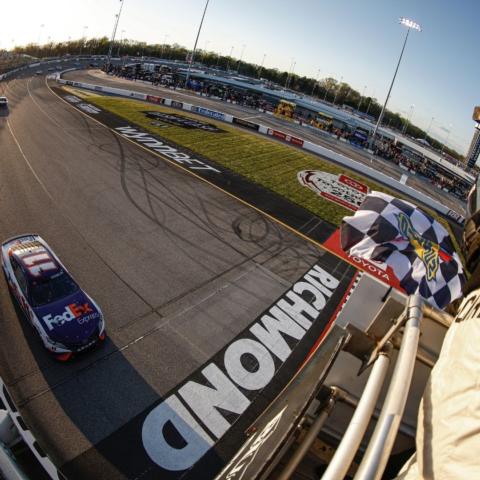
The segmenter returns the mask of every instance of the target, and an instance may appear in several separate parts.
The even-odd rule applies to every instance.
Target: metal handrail
[[[401,346],[386,398],[378,421],[354,480],[378,480],[382,476],[392,449],[404,410],[413,374],[420,333],[420,325],[423,314],[423,301],[419,295],[409,296],[407,310],[407,320],[404,331]]]
[[[289,480],[302,460],[305,456],[314,442],[321,430],[324,424],[334,407],[337,399],[336,392],[332,390],[326,402],[318,416],[310,427],[301,444],[297,448],[282,471],[277,480]]]
[[[368,426],[374,410],[390,364],[390,359],[391,345],[387,344],[385,350],[380,353],[373,366],[367,382],[352,418],[346,431],[341,441],[321,480],[334,480],[343,479],[348,471]]]
[[[428,318],[441,325],[447,328],[449,328],[453,321],[454,321],[454,317],[445,312],[425,303],[423,306],[423,314],[425,318]]]

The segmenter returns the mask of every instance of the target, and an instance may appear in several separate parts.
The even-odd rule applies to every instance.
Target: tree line
[[[340,106],[345,105],[366,114],[371,115],[376,121],[380,114],[382,107],[375,98],[368,96],[363,96],[346,82],[339,82],[332,77],[324,78],[320,80],[283,71],[276,68],[266,68],[257,64],[241,61],[237,58],[226,55],[222,55],[211,51],[197,50],[194,61],[209,67],[234,71],[250,77],[262,78],[273,83],[288,87],[295,92],[311,96],[317,99],[335,103]],[[56,43],[52,42],[42,45],[32,43],[25,46],[16,46],[13,53],[30,55],[39,58],[58,56],[83,54],[104,55],[108,53],[110,42],[106,36],[100,38],[80,39]],[[112,52],[113,56],[144,56],[185,61],[190,50],[178,44],[151,44],[126,39],[121,41],[116,41]],[[383,125],[401,131],[415,138],[425,139],[434,148],[439,149],[443,148],[444,152],[459,160],[464,159],[459,153],[443,144],[429,135],[422,129],[411,123],[404,117],[387,109],[384,114]]]

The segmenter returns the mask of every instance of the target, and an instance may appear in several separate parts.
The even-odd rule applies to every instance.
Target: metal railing
[[[453,317],[424,303],[419,295],[409,296],[405,309],[385,335],[379,340],[371,355],[364,363],[362,371],[372,365],[372,369],[361,397],[357,402],[349,398],[349,393],[337,387],[330,387],[330,393],[320,410],[318,416],[277,479],[288,480],[311,447],[337,401],[342,401],[353,406],[355,410],[352,418],[321,480],[342,480],[349,470],[370,422],[373,417],[377,417],[375,407],[390,364],[390,355],[393,348],[399,348],[397,359],[385,399],[372,436],[356,474],[353,480],[377,480],[382,477],[393,447],[396,436],[401,426],[401,421],[409,392],[416,360],[430,367],[434,365],[435,359],[429,352],[419,349],[420,326],[423,318],[427,318],[444,327],[448,328],[453,321]],[[404,328],[401,340],[396,335]]]
[[[397,360],[388,391],[380,416],[362,461],[353,480],[376,480],[381,478],[385,468],[392,449],[405,407],[412,378],[420,334],[420,325],[423,315],[423,301],[419,295],[409,296],[407,307],[407,319]]]
[[[390,359],[391,345],[387,344],[385,350],[381,352],[374,364],[361,398],[347,429],[344,434],[340,443],[322,478],[324,480],[330,480],[343,479],[348,471],[367,428],[374,410],[386,375],[390,364]]]

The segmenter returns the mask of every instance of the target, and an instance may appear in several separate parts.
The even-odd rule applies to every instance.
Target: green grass
[[[269,189],[305,208],[324,220],[339,226],[343,217],[353,214],[350,210],[324,199],[299,183],[297,179],[297,173],[302,170],[320,170],[335,174],[343,173],[369,186],[370,189],[383,192],[402,198],[398,193],[354,172],[336,165],[304,151],[232,126],[187,112],[128,99],[121,99],[96,95],[88,95],[88,101],[116,114],[148,131],[232,170],[242,175],[251,181]],[[188,129],[174,126],[160,127],[152,125],[152,119],[147,118],[142,112],[147,110],[174,113],[180,113],[184,116],[214,124],[225,132],[216,133],[195,129]],[[456,250],[461,252],[447,221],[428,209],[424,209],[445,226],[450,234]]]

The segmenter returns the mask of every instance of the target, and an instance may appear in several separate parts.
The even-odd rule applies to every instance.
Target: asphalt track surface
[[[254,109],[200,96],[183,91],[177,91],[160,87],[155,87],[143,82],[138,82],[116,77],[108,76],[99,70],[80,70],[66,73],[63,78],[82,82],[128,89],[145,93],[155,94],[180,101],[188,101],[194,104],[217,110],[276,129],[324,146],[375,169],[397,180],[406,172],[396,165],[392,163],[377,157],[373,157],[368,153],[313,130],[273,116],[259,112]],[[425,180],[409,175],[408,185],[417,190],[426,194],[461,214],[465,215],[465,207],[464,203],[452,196],[434,187]]]
[[[9,97],[10,114],[0,117],[0,239],[33,231],[45,238],[83,288],[99,303],[105,316],[109,338],[104,346],[65,364],[57,363],[47,354],[11,298],[3,275],[0,279],[0,322],[3,340],[0,351],[0,373],[27,424],[57,466],[69,470],[69,478],[91,478],[98,456],[94,447],[155,403],[228,343],[279,297],[324,254],[318,247],[224,193],[166,163],[150,153],[121,138],[61,101],[47,86],[44,76],[14,79],[0,84],[0,91]],[[99,462],[97,478],[125,478],[125,473],[117,470],[110,457],[107,468]],[[75,470],[75,459],[87,456],[88,471]],[[304,231],[318,226],[320,221],[312,216]]]

